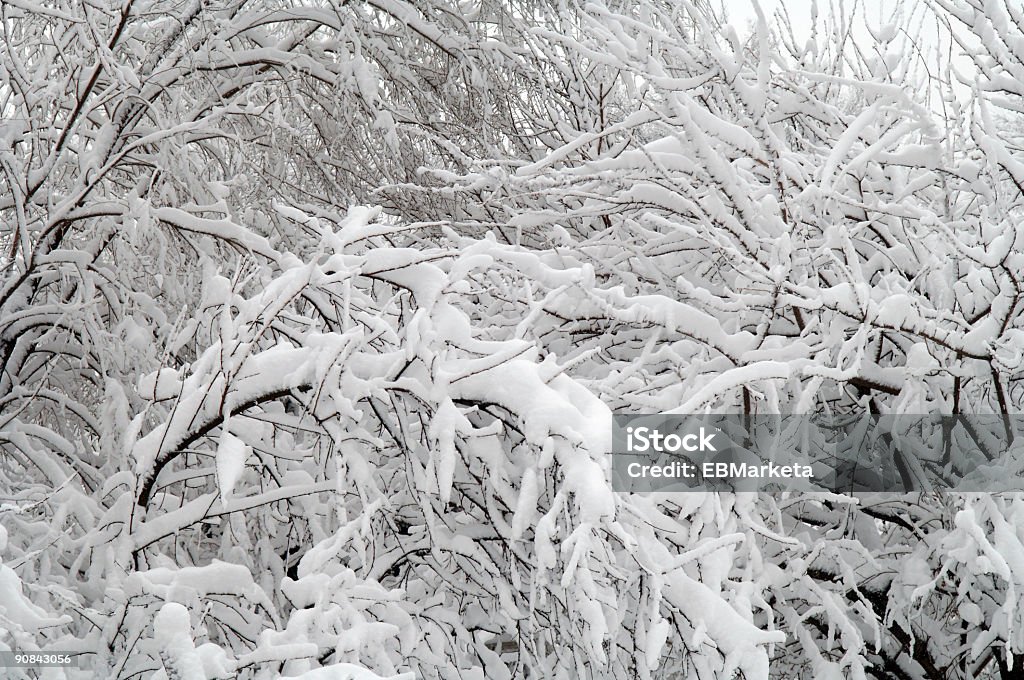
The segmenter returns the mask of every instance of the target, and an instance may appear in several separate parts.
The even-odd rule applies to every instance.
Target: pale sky
[[[940,25],[921,0],[817,0],[819,26],[827,18],[840,11],[848,17],[853,17],[854,36],[862,36],[866,46],[874,43],[868,31],[868,25],[876,32],[887,24],[903,25],[904,21],[894,16],[894,12],[901,11],[910,15],[910,29],[913,34],[920,30],[919,48],[927,53],[926,63],[931,70],[940,64],[936,48],[942,47],[944,62],[948,53],[950,38],[948,31]],[[804,43],[811,35],[811,16],[813,0],[760,0],[760,5],[770,23],[778,5],[785,4],[788,9],[798,43]],[[752,0],[712,0],[725,8],[730,21],[741,35],[748,34],[747,27],[757,18]],[[954,63],[961,73],[970,74],[973,70],[973,65],[968,58],[955,56],[962,49],[953,45]],[[970,95],[970,87],[957,84],[954,89],[959,99]]]
[[[770,18],[774,13],[778,5],[783,3],[788,7],[795,29],[806,28],[809,35],[812,0],[761,0],[759,4],[766,16]],[[883,22],[887,23],[895,7],[900,4],[913,5],[914,0],[901,3],[897,0],[856,0],[856,13],[859,18],[865,14],[870,22],[876,26]],[[739,27],[756,18],[752,0],[717,0],[725,7],[734,24]],[[845,8],[846,13],[853,13],[854,0],[845,0],[833,3],[829,0],[818,0],[819,20],[832,11],[832,5]]]

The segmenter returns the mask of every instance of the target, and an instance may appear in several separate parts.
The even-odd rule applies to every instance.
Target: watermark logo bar
[[[759,491],[829,491],[841,493],[934,491],[947,490],[966,492],[1024,491],[1024,416],[1020,415],[754,415],[732,414],[696,415],[617,413],[613,419],[613,489],[626,492]]]

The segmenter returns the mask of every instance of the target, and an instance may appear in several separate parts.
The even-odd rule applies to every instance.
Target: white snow
[[[236,486],[244,471],[246,462],[251,450],[241,439],[225,429],[220,436],[216,454],[216,466],[217,478],[222,504],[227,506],[232,498]]]

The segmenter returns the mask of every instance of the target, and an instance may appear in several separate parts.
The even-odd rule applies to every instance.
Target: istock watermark
[[[933,491],[1024,491],[1024,415],[877,415],[873,414],[813,415],[695,415],[618,413],[613,418],[613,487],[618,491],[644,492],[739,491],[830,491],[839,493]]]
[[[716,433],[707,433],[704,427],[700,427],[697,433],[685,434],[681,436],[675,433],[664,435],[658,430],[642,426],[635,428],[629,425],[626,429],[627,439],[627,450],[633,452],[640,452],[653,451],[674,453],[680,451],[694,452],[699,451],[717,451],[712,441]]]

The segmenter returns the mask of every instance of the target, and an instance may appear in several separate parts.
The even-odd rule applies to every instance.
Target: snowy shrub
[[[615,494],[608,483],[611,412],[1014,413],[1021,401],[1021,146],[1017,137],[1024,16],[1013,3],[937,0],[871,29],[873,45],[858,52],[845,16],[819,17],[805,43],[785,13],[736,28],[703,1],[575,2],[174,2],[2,3],[0,11],[0,519],[0,650],[74,652],[82,668],[50,669],[46,677],[361,680],[427,678],[1013,678],[1024,659],[1019,495]],[[971,95],[958,100],[953,68],[927,75],[914,45],[922,20],[951,28],[963,46],[980,46]]]

